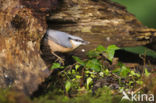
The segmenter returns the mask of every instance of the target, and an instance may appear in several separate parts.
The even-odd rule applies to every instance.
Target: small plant
[[[50,82],[47,87],[48,93],[45,94],[47,95],[43,95],[38,98],[34,98],[32,102],[28,99],[28,101],[27,98],[23,99],[20,95],[13,92],[13,91],[9,92],[8,90],[0,89],[0,103],[14,103],[19,99],[16,99],[20,97],[21,99],[26,100],[25,102],[38,103],[79,103],[83,102],[92,103],[131,103],[131,101],[120,101],[123,96],[121,91],[125,91],[127,93],[134,91],[134,93],[138,92],[138,90],[141,94],[141,89],[143,89],[145,85],[144,85],[142,80],[142,76],[147,77],[151,74],[146,67],[144,70],[142,74],[136,69],[134,67],[133,69],[128,67],[124,64],[118,61],[113,61],[117,58],[114,57],[115,51],[119,49],[119,48],[114,45],[109,46],[106,48],[101,45],[96,48],[96,49],[92,50],[87,53],[88,59],[84,60],[78,57],[74,56],[73,57],[75,61],[75,63],[71,65],[65,66],[63,66],[59,63],[53,63],[53,64],[50,69],[51,70],[59,69],[61,71],[55,70],[59,73],[56,75],[60,78],[53,79],[59,81]],[[56,77],[52,77],[52,79],[54,78]],[[61,78],[61,80],[58,79]]]
[[[49,69],[51,70],[59,68],[62,69],[65,67],[61,66],[61,64],[59,63],[53,63],[52,67]]]
[[[120,48],[114,45],[111,45],[106,48],[101,45],[99,45],[96,49],[92,50],[91,50],[87,53],[88,59],[83,60],[78,57],[74,56],[73,55],[73,59],[77,62],[75,64],[65,67],[62,66],[58,63],[54,63],[51,69],[61,68],[65,70],[61,71],[61,74],[64,79],[65,83],[65,88],[66,94],[73,91],[75,93],[84,91],[83,92],[92,90],[97,80],[104,78],[112,79],[116,81],[115,83],[119,86],[119,90],[121,88],[127,90],[131,89],[135,86],[138,85],[142,85],[143,82],[142,82],[140,73],[135,72],[135,70],[132,70],[126,66],[122,63],[117,61],[118,62],[114,65],[113,66],[113,70],[111,70],[114,58],[115,51],[119,49],[121,49]],[[144,74],[149,75],[148,71],[146,69]],[[109,86],[108,84],[107,82],[107,86]]]
[[[65,86],[65,90],[67,95],[68,93],[71,88],[71,86],[72,86],[70,81],[66,81]]]
[[[145,70],[145,75],[147,78],[150,74],[147,69],[148,68],[143,69]]]
[[[87,88],[89,91],[89,87],[91,83],[92,85],[93,79],[91,77],[88,77],[87,80]]]

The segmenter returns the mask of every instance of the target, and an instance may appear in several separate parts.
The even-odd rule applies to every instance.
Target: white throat
[[[82,46],[82,43],[78,41],[71,40],[72,46],[74,48],[76,48],[80,46],[81,44]]]

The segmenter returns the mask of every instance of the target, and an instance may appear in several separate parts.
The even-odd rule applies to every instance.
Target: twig
[[[134,95],[136,93],[145,87],[145,85],[142,86],[134,91]]]

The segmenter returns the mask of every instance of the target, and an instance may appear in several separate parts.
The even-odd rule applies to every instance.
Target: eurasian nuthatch
[[[44,41],[45,43],[46,41],[49,47],[50,47],[51,53],[57,57],[61,60],[61,58],[53,52],[59,52],[64,53],[73,51],[75,49],[81,45],[85,45],[90,43],[89,42],[84,40],[81,38],[77,36],[74,36],[64,32],[54,30],[50,29],[48,29],[46,33],[46,35]]]

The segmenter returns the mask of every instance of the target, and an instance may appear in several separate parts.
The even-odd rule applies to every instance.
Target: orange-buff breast
[[[51,40],[48,40],[48,45],[50,46],[51,52],[62,52],[63,53],[72,51],[74,48],[70,48],[64,47],[56,43]]]

